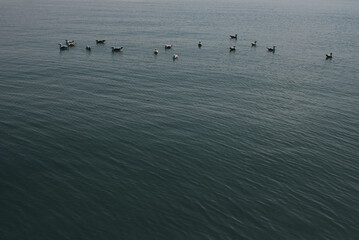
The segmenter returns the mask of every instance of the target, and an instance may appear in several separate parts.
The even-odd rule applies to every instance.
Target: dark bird
[[[68,46],[66,45],[64,45],[60,43],[58,44],[60,49],[60,50],[64,50],[68,49]]]
[[[267,50],[270,52],[275,52],[275,48],[276,46],[271,47],[273,48],[268,48],[267,46]]]
[[[117,51],[121,51],[123,49],[122,45],[121,47],[111,47],[113,52]]]

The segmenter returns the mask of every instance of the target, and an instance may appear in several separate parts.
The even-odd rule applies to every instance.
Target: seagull
[[[333,58],[332,57],[332,53],[328,53],[330,54],[326,54],[326,58],[329,59]]]
[[[237,34],[233,35],[230,35],[230,38],[233,39],[237,39]]]
[[[61,43],[57,44],[59,45],[60,50],[64,50],[68,49],[68,46],[66,45],[62,45]]]
[[[106,40],[96,40],[96,43],[99,44],[104,44]]]
[[[251,43],[252,48],[253,47],[257,45],[257,41],[255,41]]]
[[[155,54],[157,55],[159,52],[157,48],[155,48],[154,53]]]
[[[70,47],[75,46],[75,41],[73,40],[64,40],[66,41],[66,45]]]
[[[179,56],[176,54],[173,55],[173,60],[178,59]]]
[[[171,44],[166,44],[165,47],[166,49],[170,49],[174,46]]]
[[[270,52],[275,52],[275,48],[276,46],[271,47],[273,48],[268,48],[267,46],[267,50]]]
[[[122,45],[121,47],[111,47],[113,52],[117,51],[121,51],[123,49]]]
[[[198,46],[199,48],[202,47],[202,43],[203,42],[199,41]]]
[[[228,49],[230,49],[230,51],[235,51],[236,50],[236,46],[232,46]]]

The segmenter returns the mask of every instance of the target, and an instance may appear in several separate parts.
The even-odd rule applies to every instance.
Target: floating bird
[[[117,51],[121,51],[123,49],[122,45],[121,47],[111,47],[113,52]]]
[[[270,52],[275,52],[275,48],[276,46],[271,47],[273,48],[268,48],[267,46],[267,50]]]
[[[202,43],[203,42],[199,41],[198,46],[200,49],[202,47]]]
[[[91,46],[87,45],[86,48],[86,50],[91,50]]]
[[[99,44],[104,44],[106,40],[96,40],[96,43]]]
[[[75,45],[75,41],[73,40],[64,40],[66,41],[66,45],[70,47],[76,46]]]
[[[60,50],[64,50],[68,49],[68,46],[66,45],[64,45],[60,43],[58,44],[60,49]]]
[[[253,47],[257,45],[257,41],[255,41],[251,43],[252,48]]]
[[[237,39],[237,34],[233,35],[230,35],[230,38],[233,39]]]
[[[332,53],[328,53],[330,54],[326,54],[326,58],[329,59],[333,58],[332,57]]]
[[[166,44],[165,47],[165,49],[170,49],[174,46],[171,44]]]
[[[159,52],[160,51],[156,48],[155,47],[154,54],[156,54],[156,56]]]
[[[178,59],[179,56],[176,54],[173,55],[173,60]]]
[[[235,51],[236,50],[236,46],[232,46],[228,49],[230,49],[230,51]]]

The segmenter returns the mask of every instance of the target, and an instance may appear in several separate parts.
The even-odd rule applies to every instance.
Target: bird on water
[[[275,50],[276,46],[271,47],[273,48],[268,48],[267,46],[267,50],[270,52],[275,52]]]
[[[326,54],[326,58],[329,59],[333,58],[332,57],[332,53],[328,53],[330,54]]]

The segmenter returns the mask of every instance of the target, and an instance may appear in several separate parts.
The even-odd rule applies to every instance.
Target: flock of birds
[[[65,50],[69,48],[70,47],[74,47],[76,44],[74,40],[65,40],[67,44],[63,44],[59,43],[59,46],[60,50]],[[118,47],[116,46],[111,46],[112,52],[117,52],[122,50],[123,48],[123,46]],[[276,46],[272,46],[274,47],[267,47],[267,50],[274,53],[275,51]],[[105,41],[107,40],[96,40],[96,44],[105,44]],[[231,39],[233,39],[237,40],[238,33],[234,35],[229,35]],[[165,47],[165,49],[171,49],[173,46],[173,44],[166,44]],[[332,53],[329,53],[325,55],[327,59],[331,59],[332,57]],[[251,43],[252,48],[257,46],[257,41],[255,41]],[[228,49],[231,51],[235,51],[236,50],[236,46],[232,46]],[[173,60],[178,59],[178,54],[174,54],[173,56]],[[159,52],[159,51],[156,47],[153,53],[157,55]],[[91,51],[91,46],[87,45],[86,48],[87,51]],[[202,43],[203,42],[199,41],[198,46],[200,48],[202,47]]]

